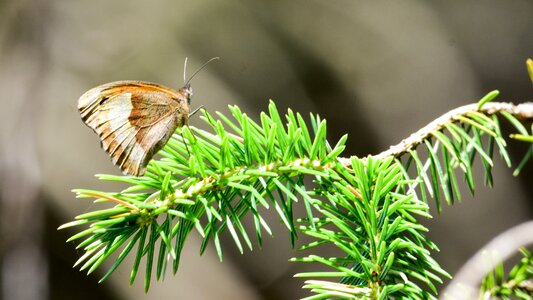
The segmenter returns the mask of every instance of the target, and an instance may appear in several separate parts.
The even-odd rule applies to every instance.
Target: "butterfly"
[[[187,59],[185,60],[184,75],[185,86],[177,90],[150,82],[129,80],[119,81],[104,84],[91,89],[83,94],[78,101],[78,108],[83,122],[93,130],[100,138],[102,148],[111,156],[112,162],[120,168],[125,175],[141,176],[145,174],[148,163],[157,152],[162,149],[177,128],[188,124],[190,109],[190,103],[193,93],[190,83],[191,79],[210,62],[219,58],[215,57],[206,62],[186,81],[186,67]]]

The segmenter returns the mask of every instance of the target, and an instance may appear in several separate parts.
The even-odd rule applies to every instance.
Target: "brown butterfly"
[[[120,167],[124,174],[136,176],[141,176],[145,174],[147,165],[151,159],[167,142],[176,129],[188,123],[190,107],[190,101],[193,93],[189,81],[210,62],[219,58],[215,57],[209,60],[193,74],[181,89],[177,90],[153,83],[133,80],[119,81],[103,84],[88,91],[81,96],[78,101],[78,107],[82,120],[97,133],[101,140],[102,147],[111,157],[114,164]],[[184,82],[186,70],[186,59],[184,71]]]

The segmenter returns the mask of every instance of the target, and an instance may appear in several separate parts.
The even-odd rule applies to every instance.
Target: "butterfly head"
[[[193,91],[191,85],[188,83],[180,89],[179,92],[187,101],[187,102],[189,105],[193,94]]]
[[[187,99],[187,103],[190,104],[190,100],[193,94],[192,89],[190,85],[190,82],[194,77],[196,75],[208,64],[213,61],[219,59],[219,57],[213,57],[202,65],[199,69],[195,71],[191,77],[187,80],[186,77],[187,62],[187,58],[185,59],[184,68],[184,72],[183,76],[185,84],[179,91],[181,95],[182,95]]]

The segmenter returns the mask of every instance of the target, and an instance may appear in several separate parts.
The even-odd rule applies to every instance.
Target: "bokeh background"
[[[142,277],[131,288],[128,284],[131,258],[105,283],[96,284],[103,270],[89,277],[71,266],[81,254],[66,239],[72,231],[55,231],[58,226],[95,207],[89,200],[75,199],[70,189],[82,187],[115,190],[117,186],[97,181],[93,173],[120,173],[101,149],[97,137],[81,122],[76,106],[78,96],[93,86],[114,80],[131,79],[151,81],[177,88],[181,87],[184,58],[189,56],[189,73],[211,57],[220,56],[220,60],[207,66],[192,82],[195,93],[192,106],[204,105],[209,111],[227,112],[227,104],[237,104],[250,115],[257,116],[273,98],[283,111],[289,107],[304,114],[315,112],[327,119],[330,140],[334,143],[344,132],[349,134],[347,155],[375,154],[394,144],[450,109],[476,101],[493,88],[501,91],[500,101],[523,102],[532,98],[533,89],[527,75],[524,61],[533,55],[533,4],[532,0],[488,1],[353,1],[343,0],[241,1],[237,0],[175,1],[106,1],[2,0],[0,4],[0,286],[2,299],[164,299],[294,299],[308,294],[301,287],[303,280],[291,278],[294,273],[313,267],[287,262],[289,258],[299,254],[289,248],[287,231],[281,226],[274,227],[274,238],[264,240],[264,248],[240,255],[228,236],[224,244],[225,260],[220,263],[211,247],[201,258],[198,252],[200,239],[194,235],[189,239],[178,274],[153,285],[148,296],[142,290]],[[452,275],[476,251],[497,234],[533,217],[532,165],[517,179],[496,159],[495,189],[484,188],[479,178],[475,198],[465,195],[462,203],[444,209],[443,213],[424,223],[430,228],[428,236],[440,246],[441,252],[434,255]],[[195,116],[190,124],[201,127],[201,120]],[[517,161],[521,149],[512,150]]]

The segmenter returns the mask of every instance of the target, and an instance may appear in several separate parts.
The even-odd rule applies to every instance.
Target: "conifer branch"
[[[364,297],[369,299],[404,298],[436,299],[437,285],[448,275],[431,256],[431,251],[438,250],[437,246],[425,237],[426,228],[419,223],[419,218],[430,218],[428,200],[434,198],[440,210],[442,199],[451,204],[460,197],[456,173],[461,171],[472,194],[475,188],[473,164],[477,157],[481,161],[485,175],[485,184],[492,184],[493,153],[496,148],[506,163],[511,166],[506,140],[501,132],[500,119],[508,122],[517,131],[510,137],[531,145],[516,170],[522,169],[533,155],[533,133],[528,130],[533,121],[533,103],[515,104],[490,102],[499,93],[491,92],[477,103],[460,107],[443,115],[397,145],[379,154],[362,159],[355,157],[341,158],[347,136],[343,136],[332,148],[327,139],[326,122],[311,114],[309,121],[289,110],[283,119],[272,101],[267,112],[261,114],[260,122],[255,122],[235,106],[230,106],[231,118],[219,112],[216,118],[204,110],[202,118],[210,128],[210,132],[187,126],[179,129],[160,152],[161,159],[151,161],[144,177],[98,175],[99,179],[128,183],[128,188],[117,192],[107,192],[85,189],[74,190],[79,198],[91,198],[114,205],[77,216],[75,220],[60,227],[86,226],[83,230],[71,237],[68,241],[80,241],[77,247],[86,251],[75,264],[90,274],[112,256],[116,261],[100,281],[107,279],[129,254],[135,257],[129,283],[134,282],[144,259],[144,287],[148,291],[153,276],[160,281],[169,261],[175,274],[178,270],[181,253],[188,235],[195,231],[203,238],[200,254],[212,243],[222,261],[221,234],[227,230],[241,254],[246,248],[253,249],[253,239],[244,227],[242,218],[252,216],[256,244],[261,247],[264,233],[273,234],[262,214],[263,209],[274,208],[290,233],[290,244],[302,250],[310,250],[323,245],[335,246],[339,253],[331,258],[311,254],[291,261],[319,263],[329,267],[332,271],[301,273],[296,277],[315,278],[338,278],[336,283],[319,280],[309,280],[304,287],[316,293],[308,299]],[[299,201],[305,208],[305,216],[295,219],[293,207]],[[315,240],[303,245],[295,245],[300,232]],[[314,184],[306,184],[306,179],[312,179]]]
[[[481,107],[479,103],[470,104],[456,108],[439,117],[430,123],[397,144],[392,146],[389,149],[372,156],[376,159],[382,159],[388,157],[399,157],[404,154],[408,153],[419,145],[431,136],[432,132],[440,131],[448,124],[460,121],[461,117],[465,117],[472,113],[478,112],[487,115],[492,115],[506,113],[516,117],[519,120],[527,121],[533,119],[533,102],[518,104],[498,102],[492,103],[484,103]],[[339,159],[344,165],[349,166],[350,162],[349,158],[340,157]],[[492,99],[498,95],[498,92],[494,91],[487,95],[484,99],[488,97]]]

